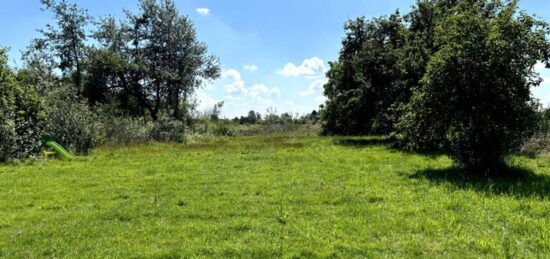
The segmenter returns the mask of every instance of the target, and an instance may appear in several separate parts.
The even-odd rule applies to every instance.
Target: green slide
[[[69,160],[69,159],[73,158],[73,155],[60,145],[54,141],[54,139],[53,135],[49,134],[45,134],[42,138],[42,143],[46,146],[50,147],[51,148],[63,159]]]

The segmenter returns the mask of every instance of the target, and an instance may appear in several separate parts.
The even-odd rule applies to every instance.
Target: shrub
[[[177,120],[173,119],[164,113],[163,115],[159,116],[158,120],[154,122],[151,131],[150,135],[151,139],[158,141],[165,142],[174,142],[181,143],[185,142],[185,134],[186,126],[184,122]]]
[[[50,112],[47,131],[52,134],[57,142],[62,145],[70,151],[79,154],[88,154],[92,148],[96,146],[99,138],[98,119],[97,115],[91,110],[86,102],[74,96],[71,92],[70,88],[60,85],[56,91],[53,91],[48,99],[50,102]]]
[[[222,122],[217,122],[211,127],[211,131],[213,135],[218,136],[234,136],[235,134],[233,130],[231,128],[229,124],[230,123]]]
[[[142,119],[119,117],[113,117],[111,118],[104,118],[101,123],[102,143],[109,145],[123,145],[145,143],[149,142],[150,140],[153,124],[146,122]]]
[[[46,114],[43,103],[32,87],[20,85],[14,78],[14,75],[7,66],[7,58],[5,49],[0,49],[0,162],[4,162],[15,159],[20,159],[36,155],[40,150],[41,143],[40,138],[44,131]]]

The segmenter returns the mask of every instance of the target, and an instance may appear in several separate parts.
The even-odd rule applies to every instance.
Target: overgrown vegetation
[[[506,171],[505,157],[519,149],[523,142],[535,133],[539,122],[538,110],[540,105],[531,95],[531,88],[539,85],[541,81],[534,68],[538,61],[548,63],[550,44],[548,23],[519,11],[517,1],[468,0],[462,1],[431,0],[417,2],[412,11],[403,18],[398,14],[366,21],[363,17],[346,23],[346,34],[338,62],[332,63],[328,73],[329,83],[324,87],[328,99],[323,115],[323,132],[327,134],[344,135],[391,133],[403,148],[415,151],[440,149],[445,151],[460,165],[467,169],[487,174],[500,174]]]
[[[15,78],[14,74],[7,65],[7,57],[5,49],[0,48],[0,163],[12,159],[20,159],[36,155],[40,150],[40,139],[45,128],[46,122],[46,110],[41,100],[35,91],[29,86],[20,84]]]
[[[95,19],[84,10],[66,0],[41,0],[45,10],[53,14],[54,22],[40,30],[42,37],[35,39],[24,54],[25,65],[14,73],[6,65],[5,50],[1,52],[2,93],[1,127],[2,137],[0,161],[24,158],[34,155],[40,150],[40,136],[46,131],[52,134],[58,142],[73,152],[81,154],[89,153],[92,148],[101,143],[118,143],[122,144],[151,141],[172,141],[181,142],[185,140],[186,129],[192,125],[194,104],[191,98],[201,82],[216,79],[219,75],[218,60],[208,54],[206,45],[198,40],[193,24],[186,16],[180,15],[173,1],[140,0],[138,13],[126,12],[126,18],[118,21],[113,18]]]

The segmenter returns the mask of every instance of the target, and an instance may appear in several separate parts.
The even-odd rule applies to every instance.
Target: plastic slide
[[[67,160],[73,158],[73,155],[60,145],[54,141],[52,135],[48,134],[47,134],[42,137],[42,141],[44,145],[49,147],[53,149],[62,159],[66,159]]]

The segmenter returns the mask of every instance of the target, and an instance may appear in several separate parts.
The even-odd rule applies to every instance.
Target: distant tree
[[[414,93],[398,126],[398,137],[405,147],[415,150],[437,146],[445,148],[457,163],[469,169],[486,173],[500,173],[505,164],[504,157],[519,147],[523,140],[531,135],[536,127],[538,105],[531,95],[531,87],[539,85],[540,80],[533,68],[538,61],[548,61],[548,52],[550,45],[547,39],[549,29],[547,24],[524,13],[518,13],[516,0],[505,4],[500,1],[460,1],[450,8],[452,15],[448,15],[436,23],[433,33],[434,53],[429,60],[426,71]]]
[[[250,124],[254,124],[258,122],[258,120],[257,115],[255,111],[251,110],[252,111],[249,111],[247,118],[247,122]]]
[[[223,107],[224,103],[223,101],[216,103],[213,108],[211,113],[210,118],[213,121],[217,121],[219,120],[219,116]]]

